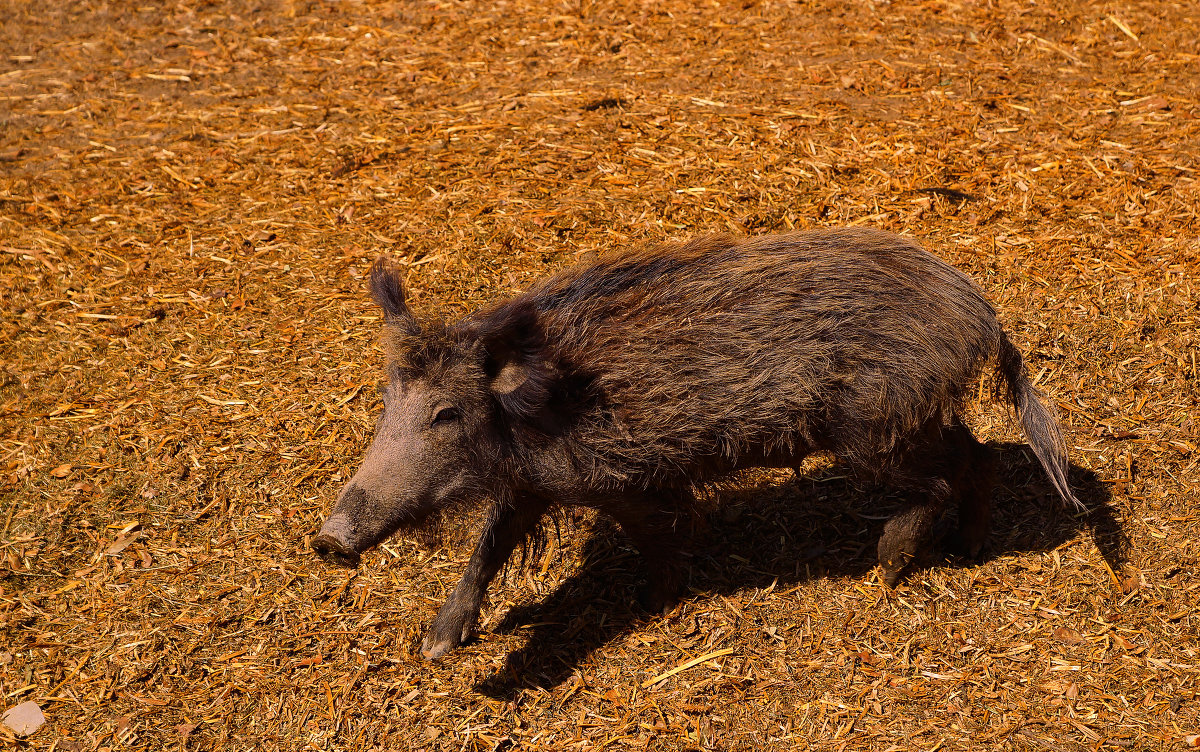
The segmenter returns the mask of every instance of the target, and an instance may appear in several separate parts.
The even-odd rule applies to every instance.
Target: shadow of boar
[[[750,467],[797,467],[807,454],[823,450],[836,456],[859,478],[904,489],[907,503],[884,527],[877,547],[883,582],[894,586],[909,563],[926,555],[935,522],[948,503],[958,504],[959,527],[951,543],[968,557],[978,553],[989,531],[996,452],[976,440],[962,419],[964,402],[986,365],[994,365],[998,395],[1013,405],[1037,459],[1064,501],[1079,505],[1067,483],[1065,445],[1055,418],[1029,380],[1020,355],[1002,330],[993,309],[970,279],[904,237],[868,229],[834,229],[740,239],[718,235],[611,255],[565,270],[521,294],[452,322],[418,320],[409,309],[398,270],[383,258],[370,271],[370,292],[384,311],[388,379],[376,435],[359,470],[347,484],[312,545],[325,559],[349,565],[397,530],[418,528],[444,511],[483,499],[491,501],[486,525],[459,583],[436,616],[422,644],[422,655],[435,660],[470,637],[489,582],[555,505],[592,507],[614,518],[647,561],[649,577],[642,602],[653,611],[668,606],[681,594],[684,535],[678,522],[694,508],[696,490],[723,476]]]

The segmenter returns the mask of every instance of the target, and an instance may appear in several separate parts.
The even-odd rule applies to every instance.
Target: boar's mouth
[[[330,535],[320,534],[311,544],[312,548],[321,558],[330,563],[348,567],[357,567],[361,558],[360,554],[346,546],[340,541]]]

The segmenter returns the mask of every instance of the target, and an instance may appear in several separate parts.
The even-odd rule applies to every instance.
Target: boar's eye
[[[458,409],[451,407],[440,409],[435,416],[432,425],[435,426],[456,421],[460,419],[460,415]]]

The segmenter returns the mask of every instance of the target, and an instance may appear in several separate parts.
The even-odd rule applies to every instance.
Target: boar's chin
[[[437,521],[440,516],[436,508],[421,508],[409,510],[369,533],[365,533],[356,548],[360,553],[376,547],[396,534],[413,535],[423,535],[426,530],[437,526]]]
[[[396,532],[409,533],[419,533],[431,527],[436,527],[441,516],[438,510],[434,508],[428,508],[415,511],[404,516],[391,531],[387,537]]]
[[[403,529],[407,537],[428,553],[430,553],[447,544],[447,523],[454,516],[449,510],[439,509],[430,513],[421,521]]]

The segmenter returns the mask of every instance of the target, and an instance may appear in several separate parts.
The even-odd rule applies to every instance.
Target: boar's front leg
[[[491,511],[484,529],[462,577],[434,619],[422,644],[421,653],[426,659],[435,660],[467,640],[476,623],[487,586],[499,571],[513,551],[535,527],[547,507],[546,503],[529,497],[496,504]]]
[[[683,568],[683,532],[679,530],[681,514],[693,501],[687,492],[652,492],[646,495],[617,500],[601,508],[614,518],[630,538],[647,564],[647,586],[639,595],[640,603],[651,613],[665,612],[678,600],[684,589]]]

